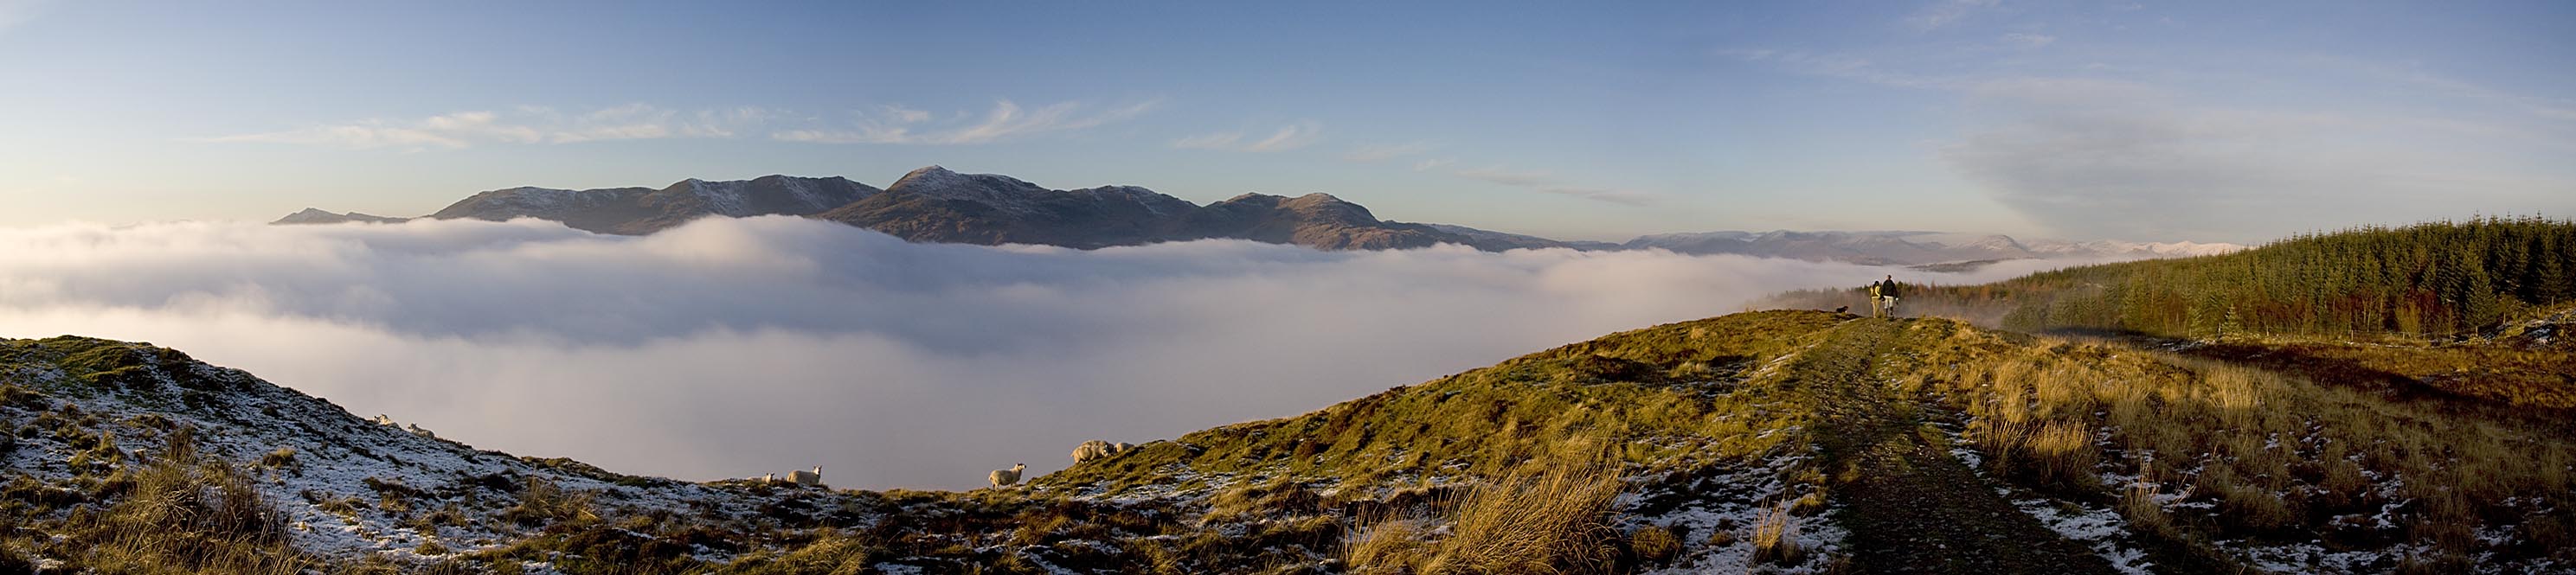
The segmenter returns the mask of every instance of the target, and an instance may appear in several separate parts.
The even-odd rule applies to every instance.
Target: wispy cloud
[[[735,129],[767,121],[773,114],[768,110],[752,107],[684,112],[638,103],[579,113],[566,113],[544,107],[520,107],[508,112],[464,111],[411,120],[373,118],[337,124],[314,125],[290,130],[214,137],[206,141],[315,145],[357,149],[394,148],[462,148],[487,144],[567,143],[616,140],[733,137]]]
[[[1796,50],[1746,49],[1724,49],[1716,51],[1716,55],[1753,63],[1775,65],[1794,73],[1843,79],[1887,86],[1926,89],[1961,89],[1973,85],[1973,81],[1952,77],[1919,74],[1888,69],[1867,58],[1840,54],[1822,54]]]
[[[1322,125],[1312,120],[1305,120],[1281,127],[1266,137],[1253,141],[1241,132],[1221,132],[1184,137],[1173,141],[1172,146],[1177,148],[1225,150],[1249,152],[1270,152],[1291,150],[1307,146],[1321,140]]]
[[[1428,142],[1416,142],[1395,144],[1366,144],[1354,148],[1343,156],[1344,160],[1366,163],[1377,162],[1424,153],[1434,148]]]
[[[2033,33],[2009,33],[2001,36],[2000,40],[2007,44],[2024,48],[2036,48],[2048,45],[2057,40],[2055,36]]]
[[[2227,238],[2256,229],[2322,229],[2358,221],[2398,221],[2453,213],[2460,205],[2533,205],[2576,188],[2576,183],[2531,171],[2532,158],[2428,144],[2441,141],[2493,146],[2496,137],[2483,125],[2331,110],[2248,109],[2194,102],[2173,90],[2137,82],[2095,79],[2027,78],[1991,81],[1967,92],[1970,106],[1995,117],[1939,149],[1941,159],[2004,205],[2071,236]]]
[[[1230,149],[1243,138],[1242,134],[1238,132],[1232,133],[1215,133],[1184,137],[1173,141],[1172,146],[1176,148],[1191,149]]]
[[[1425,159],[1414,162],[1412,169],[1417,172],[1424,172],[1445,167],[1454,163],[1454,160],[1443,158],[1435,158],[1431,159]]]
[[[49,0],[0,0],[0,30],[4,30],[31,19],[53,2]]]
[[[316,145],[356,149],[453,149],[496,144],[559,144],[622,140],[683,139],[726,139],[767,132],[772,139],[797,142],[955,145],[988,143],[1091,128],[1136,117],[1154,108],[1160,100],[1149,100],[1121,107],[1093,110],[1078,102],[1065,102],[1027,110],[1008,100],[1000,100],[992,110],[980,116],[960,115],[944,124],[931,112],[896,104],[876,105],[842,126],[817,126],[818,120],[792,120],[800,115],[754,106],[683,111],[639,103],[586,111],[564,111],[542,106],[522,106],[505,111],[463,111],[417,119],[372,118],[335,124],[319,124],[290,130],[213,137],[205,141]]]
[[[1467,169],[1454,172],[1456,176],[1512,186],[1536,186],[1548,184],[1553,181],[1551,175],[1544,171],[1514,171],[1500,165],[1495,165],[1482,168]]]
[[[1631,191],[1568,187],[1541,187],[1536,190],[1545,193],[1563,195],[1586,199],[1636,206],[1651,205],[1657,197],[1650,194]]]
[[[1995,7],[1999,4],[1999,0],[1942,0],[1920,10],[1904,19],[1904,25],[1919,31],[1930,31],[1949,26],[1969,16],[1978,10]]]
[[[818,143],[844,143],[966,145],[1018,140],[1041,135],[1077,131],[1132,119],[1160,106],[1161,99],[1154,99],[1114,108],[1094,110],[1080,102],[1068,101],[1033,109],[1025,109],[1010,100],[999,100],[992,110],[972,122],[946,126],[934,126],[933,115],[925,111],[897,106],[883,106],[872,114],[862,114],[850,128],[783,130],[770,134],[775,140]]]
[[[1649,193],[1570,185],[1561,182],[1548,172],[1515,170],[1503,165],[1493,165],[1489,167],[1460,170],[1451,173],[1455,176],[1509,186],[1527,188],[1538,192],[1634,206],[1653,204],[1659,197]]]

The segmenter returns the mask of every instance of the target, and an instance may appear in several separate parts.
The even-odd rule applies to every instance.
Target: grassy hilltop
[[[1913,300],[2026,328],[2083,329],[2062,339],[1938,318],[1884,320],[1810,310],[1751,312],[1616,333],[1287,417],[1191,432],[1004,488],[961,492],[848,490],[740,481],[696,483],[623,475],[567,460],[514,457],[355,417],[327,402],[152,345],[72,337],[0,341],[0,526],[0,573],[1701,573],[2576,572],[2576,454],[2567,417],[2576,393],[2567,329],[2576,314],[2545,256],[2567,250],[2565,222],[2514,219],[2299,238],[2238,255],[2074,269],[1987,286],[1920,289]],[[2416,322],[2449,330],[2437,338],[2384,336]],[[2359,256],[2391,265],[2310,271]],[[2186,310],[2143,314],[2129,307],[2159,300]],[[2210,334],[2194,326],[2226,310]],[[1847,292],[1791,295],[1830,302]]]

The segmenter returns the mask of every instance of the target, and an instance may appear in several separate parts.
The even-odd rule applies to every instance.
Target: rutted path
[[[1818,398],[1822,413],[1816,429],[1824,466],[1839,504],[1835,520],[1849,531],[1854,567],[1865,573],[2116,573],[2084,544],[2066,539],[2012,506],[1963,463],[1925,438],[1931,431],[1917,414],[1915,402],[1894,391],[1872,369],[1907,322],[1858,318],[1839,328],[1828,341],[1805,353],[1791,367],[1799,386]]]

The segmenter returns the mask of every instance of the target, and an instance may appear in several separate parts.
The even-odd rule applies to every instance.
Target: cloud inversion
[[[592,235],[545,222],[418,221],[395,225],[276,226],[197,223],[0,230],[0,337],[41,337],[65,333],[155,342],[337,402],[364,417],[383,412],[482,448],[580,459],[617,471],[704,480],[823,465],[836,487],[978,487],[986,470],[1027,462],[1038,473],[1061,468],[1082,439],[1141,442],[1238,421],[1279,417],[1613,331],[1728,313],[1773,290],[1860,283],[1890,272],[1865,266],[1659,252],[1477,251],[1456,247],[1384,252],[1329,252],[1241,241],[1204,241],[1086,251],[1044,247],[916,244],[849,226],[788,217],[705,220],[646,237]],[[1899,276],[1952,283],[2028,272],[2039,263],[1987,269],[1979,279],[1896,271]]]

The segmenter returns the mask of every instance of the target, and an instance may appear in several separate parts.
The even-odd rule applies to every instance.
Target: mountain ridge
[[[503,220],[532,216],[594,233],[645,235],[701,217],[800,216],[852,225],[919,242],[992,244],[1023,243],[1086,249],[1201,239],[1240,239],[1334,250],[1410,249],[1448,243],[1489,251],[1517,249],[1660,249],[1693,255],[1730,254],[1881,265],[1953,264],[2035,258],[2090,257],[2130,258],[2202,255],[2239,249],[2232,244],[2029,241],[1998,235],[1974,236],[1933,232],[1731,231],[1643,235],[1625,242],[1568,241],[1454,225],[1383,220],[1366,207],[1320,191],[1292,197],[1251,192],[1203,205],[1138,186],[1116,185],[1057,190],[1006,175],[960,173],[935,164],[909,171],[882,190],[844,177],[763,176],[747,180],[712,181],[690,178],[659,188],[629,187],[576,190],[522,186],[475,193],[423,218]],[[306,209],[271,223],[400,222],[404,219]]]

